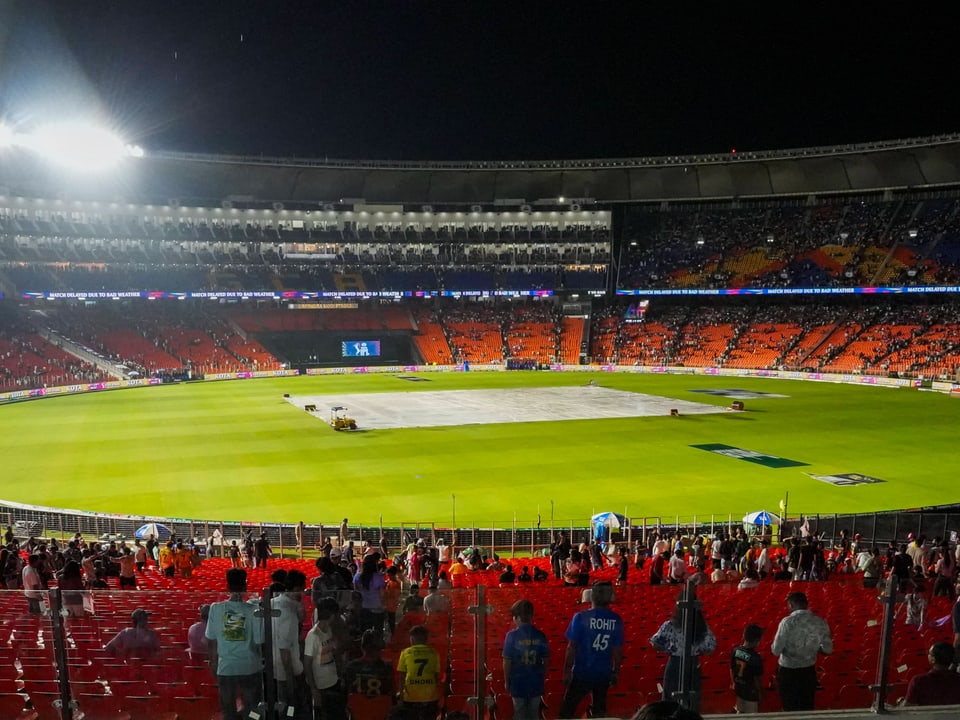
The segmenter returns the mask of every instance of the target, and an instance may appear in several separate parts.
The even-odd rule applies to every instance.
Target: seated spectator
[[[187,633],[188,651],[191,658],[206,658],[208,651],[207,641],[205,635],[210,608],[210,604],[202,604],[199,609],[199,621],[190,626]]]
[[[697,564],[695,573],[690,574],[689,581],[696,585],[708,584],[710,580],[705,571],[705,559],[700,559]]]
[[[528,570],[528,566],[523,566],[521,573],[517,576],[516,581],[522,583],[531,582],[533,579]]]
[[[155,657],[160,651],[160,640],[158,634],[152,629],[147,626],[150,613],[139,607],[131,615],[132,627],[120,631],[104,648],[106,652],[116,657],[124,659],[134,657],[143,659]]]
[[[452,588],[452,584],[449,579],[447,575],[446,571],[441,570],[438,574],[437,587],[441,590],[448,590]]]
[[[954,648],[945,642],[936,642],[929,648],[928,657],[931,668],[930,672],[915,676],[909,682],[906,695],[902,704],[910,706],[941,705],[953,705],[960,704],[960,682],[956,673],[949,670],[949,666],[954,660]]]
[[[781,557],[778,561],[776,570],[773,575],[775,581],[791,581],[793,578],[793,573],[789,568],[788,562],[785,557]]]
[[[534,567],[533,580],[535,582],[545,582],[549,577],[549,573],[546,571],[538,567]]]
[[[738,584],[738,590],[741,590],[755,588],[759,585],[759,576],[757,570],[750,566],[746,571],[746,573],[742,580]]]
[[[516,576],[510,564],[504,566],[504,570],[501,574],[498,581],[502,584],[513,584],[516,580]]]

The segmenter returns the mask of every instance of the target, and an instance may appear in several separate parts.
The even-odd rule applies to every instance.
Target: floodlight
[[[108,169],[118,163],[128,152],[128,147],[121,138],[107,129],[84,123],[68,122],[44,126],[22,138],[19,143],[71,170],[95,172]]]

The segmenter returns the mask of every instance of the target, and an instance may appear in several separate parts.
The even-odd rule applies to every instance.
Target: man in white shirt
[[[441,594],[436,586],[431,586],[428,594],[423,601],[423,606],[427,615],[431,615],[441,613],[449,613],[450,609],[450,600],[445,594]]]
[[[683,583],[687,578],[689,573],[682,548],[678,548],[675,552],[669,563],[669,580],[673,583]]]
[[[300,644],[301,619],[303,615],[302,595],[306,584],[306,576],[295,568],[287,573],[283,592],[278,592],[271,600],[271,608],[281,614],[272,618],[274,675],[278,688],[278,698],[294,708],[296,713],[302,713],[310,706],[309,693],[304,675]]]
[[[40,557],[35,554],[30,554],[28,558],[28,563],[22,570],[21,574],[25,596],[28,602],[28,609],[31,614],[42,614],[43,610],[41,604],[41,599],[43,595],[43,588],[41,578],[38,569],[40,562]]]
[[[829,655],[833,648],[830,629],[826,621],[808,610],[808,600],[803,592],[791,592],[786,599],[790,614],[781,620],[771,646],[771,652],[779,658],[778,685],[783,711],[813,711],[817,680],[815,665],[818,654]]]

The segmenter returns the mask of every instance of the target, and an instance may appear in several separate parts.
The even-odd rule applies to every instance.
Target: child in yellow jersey
[[[439,704],[439,684],[440,678],[439,657],[435,649],[427,644],[429,634],[427,628],[422,625],[417,625],[410,629],[410,646],[401,652],[397,666],[399,677],[400,696],[403,706],[403,720],[436,720]]]

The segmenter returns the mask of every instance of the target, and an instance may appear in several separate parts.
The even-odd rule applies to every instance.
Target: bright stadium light
[[[121,159],[131,154],[142,156],[143,151],[138,148],[134,151],[119,136],[104,128],[89,124],[76,122],[67,122],[44,126],[18,139],[18,144],[28,148],[71,170],[87,172],[96,172],[106,170],[118,164]]]

